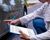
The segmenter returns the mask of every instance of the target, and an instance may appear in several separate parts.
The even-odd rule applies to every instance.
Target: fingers
[[[17,26],[20,22],[20,20],[18,19],[14,20],[4,20],[5,23],[15,25],[16,24]]]
[[[4,22],[11,22],[13,20],[4,20]]]
[[[10,24],[15,25],[16,23],[12,21],[11,20]]]
[[[4,20],[3,22],[8,23],[6,24],[10,24],[12,20]]]
[[[24,37],[25,34],[21,31],[18,31],[21,33],[20,36],[23,40],[25,36]]]
[[[24,40],[31,40],[25,37],[20,34],[20,38]]]
[[[22,31],[18,31],[22,34],[20,34],[20,38],[27,40],[29,40],[29,36],[22,32]]]
[[[20,20],[18,18],[17,20],[13,20],[10,24],[16,25],[15,24],[17,25],[20,24]]]
[[[4,20],[5,23],[15,25],[16,21],[14,20]]]
[[[11,20],[3,20],[6,21],[13,21]]]
[[[21,37],[26,37],[26,34],[21,31],[18,31],[21,33]]]

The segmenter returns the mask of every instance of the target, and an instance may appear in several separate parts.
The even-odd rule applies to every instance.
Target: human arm
[[[50,30],[47,31],[41,34],[36,35],[37,38],[45,40],[46,39],[50,39]]]
[[[46,3],[44,4],[39,8],[32,13],[31,13],[27,15],[17,19],[10,22],[13,23],[13,21],[15,21],[16,24],[18,19],[22,25],[28,22],[36,17],[38,17],[41,13],[44,7],[45,5],[46,7]]]
[[[31,37],[26,34],[20,30],[19,33],[20,31],[20,38],[26,40],[32,40]],[[35,40],[35,38],[32,39]]]
[[[32,40],[43,40],[50,39],[50,30],[48,30],[48,31],[41,34],[38,34],[34,36],[36,37],[31,37],[27,35],[21,31],[20,34],[21,32],[21,38]]]
[[[25,23],[26,23],[31,20],[35,18],[36,17],[38,17],[42,15],[43,14],[43,10],[46,5],[47,7],[47,3],[44,3],[42,6],[33,12],[27,15],[20,18],[20,20],[22,24]]]
[[[11,20],[3,20],[5,23],[10,24],[16,25],[15,24],[17,25],[21,23],[19,19],[14,19],[16,20],[9,19]]]
[[[50,39],[50,30],[49,30],[45,32],[40,34],[34,35],[37,37],[33,37],[29,40],[37,39],[35,40],[43,40]]]

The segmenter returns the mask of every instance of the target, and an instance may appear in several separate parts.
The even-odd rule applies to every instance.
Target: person
[[[23,26],[25,24],[36,17],[40,17],[44,18],[45,22],[48,24],[50,24],[50,23],[48,23],[50,18],[50,14],[49,16],[50,12],[49,10],[50,10],[49,8],[50,6],[49,7],[50,1],[48,0],[38,0],[44,4],[41,6],[41,7],[34,11],[34,13],[29,14],[25,16],[15,20],[11,20],[10,19],[10,24],[16,24],[17,22],[17,24],[21,23]],[[22,36],[22,39],[24,36],[24,39],[37,40],[43,40],[50,39],[50,29],[48,25],[47,27],[47,31],[43,33],[35,35],[37,37],[32,37],[32,38],[25,34],[21,31],[20,32]],[[6,22],[9,21],[9,20],[5,20]]]
[[[28,13],[27,14],[27,9],[28,3],[27,5],[27,0],[24,0],[24,10],[23,15],[27,15]]]
[[[27,7],[24,3],[24,15],[27,15]]]

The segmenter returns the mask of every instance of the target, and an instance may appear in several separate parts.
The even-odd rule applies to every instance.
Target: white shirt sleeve
[[[37,17],[36,13],[32,13],[30,14],[20,18],[21,23],[24,24],[33,19],[33,17],[34,19],[36,15]]]
[[[50,30],[49,30],[46,32],[41,34],[35,35],[37,37],[33,37],[29,39],[31,40],[43,40],[50,39]]]
[[[50,39],[50,30],[49,30],[46,32],[35,36],[37,36],[37,38],[44,39]]]
[[[44,17],[45,15],[45,21],[50,22],[50,4],[49,4],[45,11]]]
[[[22,24],[24,24],[31,20],[40,15],[45,6],[47,6],[47,3],[44,3],[43,5],[32,13],[29,14],[23,17],[19,18]]]

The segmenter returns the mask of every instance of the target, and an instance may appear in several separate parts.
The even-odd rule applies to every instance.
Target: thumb
[[[15,25],[16,23],[12,21],[11,23],[10,21],[10,24]]]

